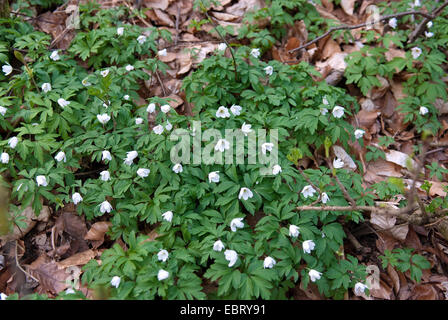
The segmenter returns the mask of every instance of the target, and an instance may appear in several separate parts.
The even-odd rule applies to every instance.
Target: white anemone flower
[[[228,267],[232,267],[237,261],[238,257],[238,255],[236,251],[227,249],[224,253],[225,257],[226,260],[229,261]]]
[[[240,190],[238,197],[238,199],[244,198],[242,199],[247,200],[253,197],[253,194],[251,190],[245,187],[242,187]]]
[[[166,262],[168,260],[169,254],[167,250],[165,250],[163,249],[159,251],[157,255],[158,256],[158,260],[164,262]]]
[[[73,194],[72,197],[73,203],[76,205],[81,202],[83,201],[83,197],[80,195],[81,194],[77,192]]]
[[[266,268],[273,268],[276,263],[276,261],[271,257],[269,256],[264,259],[263,267]]]
[[[217,111],[216,113],[216,117],[219,118],[229,118],[230,116],[229,110],[225,107],[224,106],[220,106]]]
[[[181,173],[183,170],[183,168],[181,164],[179,163],[178,163],[174,165],[172,169],[173,171],[173,172],[177,173]]]
[[[234,218],[230,223],[231,230],[234,232],[238,231],[237,230],[237,228],[243,228],[244,226],[243,219],[245,218]]]
[[[219,171],[212,171],[214,172],[210,172],[208,176],[209,182],[210,183],[215,182],[213,183],[217,183],[221,180],[220,179]]]
[[[301,192],[302,194],[305,198],[312,197],[316,191],[313,187],[314,186],[308,185],[304,187]]]
[[[219,139],[214,148],[215,151],[224,152],[224,150],[229,150],[230,148],[230,142],[225,139]]]
[[[322,275],[322,273],[317,271],[313,269],[311,269],[308,274],[309,274],[310,279],[312,282],[316,282],[315,281],[320,279]]]
[[[310,254],[313,249],[314,251],[315,245],[315,244],[313,240],[307,240],[302,243],[302,247],[305,253],[306,253]]]
[[[240,115],[241,111],[242,111],[242,107],[238,105],[233,105],[230,107],[230,111],[231,111],[233,115],[237,116]]]
[[[173,212],[171,211],[166,211],[166,212],[162,214],[163,219],[166,221],[171,222],[173,217]]]
[[[104,214],[105,212],[110,213],[113,208],[111,204],[106,200],[107,201],[102,202],[100,206],[100,212]]]
[[[221,251],[224,249],[225,249],[225,247],[222,241],[221,240],[217,240],[213,245],[213,250],[216,251],[220,252]]]
[[[290,225],[289,230],[289,236],[294,237],[298,237],[300,233],[299,231],[299,227],[295,225]]]

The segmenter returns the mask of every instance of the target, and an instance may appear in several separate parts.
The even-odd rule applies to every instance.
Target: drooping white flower
[[[158,277],[157,275],[159,281],[162,281],[168,278],[169,276],[169,272],[165,270],[161,269],[160,269],[158,273]]]
[[[40,175],[36,176],[37,187],[38,186],[44,186],[44,187],[48,185],[48,183],[46,177],[43,175]]]
[[[127,165],[132,165],[134,160],[138,157],[138,152],[134,150],[126,153],[126,158],[124,159],[124,163]]]
[[[422,51],[419,47],[413,47],[411,50],[411,54],[414,60],[415,59],[416,59],[421,55]]]
[[[118,28],[117,29],[117,33],[119,36],[123,35],[124,31],[124,27],[120,27]]]
[[[428,113],[429,111],[427,107],[421,106],[419,110],[420,115],[424,115]]]
[[[179,163],[178,163],[174,165],[172,169],[175,173],[179,173],[183,171],[183,168],[181,164]]]
[[[60,153],[59,151],[55,157],[56,161],[60,162],[62,161],[66,162],[66,156],[64,152],[62,151],[60,151]]]
[[[168,113],[169,112],[171,108],[170,105],[166,104],[167,105],[163,105],[160,107],[162,112],[164,113]]]
[[[166,262],[168,260],[169,254],[167,250],[165,250],[163,249],[159,251],[157,255],[158,256],[158,260],[164,262]]]
[[[219,171],[212,171],[214,172],[210,172],[208,176],[209,182],[210,183],[215,182],[213,183],[218,183],[220,179]]]
[[[225,249],[225,247],[222,241],[221,240],[217,240],[213,245],[213,250],[216,251],[220,252],[221,251],[224,249]]]
[[[345,164],[344,163],[340,158],[335,158],[333,161],[333,167],[336,169],[343,168]]]
[[[86,87],[91,85],[90,81],[89,83],[86,77],[85,79],[84,79],[81,81],[83,86],[87,86]]]
[[[18,142],[18,138],[15,136],[13,137],[11,137],[8,141],[8,145],[13,149],[17,146]]]
[[[302,194],[305,198],[312,197],[316,191],[313,187],[314,186],[308,185],[304,187],[301,192]]]
[[[255,58],[258,58],[261,54],[260,50],[259,48],[255,48],[251,50],[250,55],[251,55]]]
[[[147,177],[149,175],[150,171],[150,169],[144,168],[139,168],[137,171],[137,175],[143,178]]]
[[[10,158],[8,153],[4,152],[3,152],[0,157],[1,163],[6,164],[8,163]]]
[[[280,165],[277,164],[273,166],[272,171],[273,175],[276,175],[280,173],[281,171],[282,173],[282,169]]]
[[[139,117],[138,116],[135,120],[135,124],[138,125],[142,124],[143,122],[143,118]]]
[[[325,95],[322,100],[323,104],[325,105],[329,105],[329,103]]]
[[[111,153],[109,151],[105,150],[103,151],[102,152],[102,161],[107,160],[111,161],[112,159]]]
[[[360,282],[359,282],[355,284],[354,291],[355,295],[360,296],[365,292],[365,289],[369,288],[364,284]]]
[[[421,5],[421,4],[420,0],[415,0],[413,4],[411,5],[414,7],[420,7]]]
[[[6,108],[2,106],[0,106],[0,113],[2,116],[6,116],[5,115],[7,111],[7,108]]]
[[[137,39],[137,41],[141,44],[145,43],[147,39],[147,37],[143,35],[140,35]]]
[[[272,143],[263,143],[261,147],[262,153],[266,155],[266,152],[269,151],[271,152],[274,146],[274,144]]]
[[[126,71],[129,71],[127,72],[134,70],[134,66],[130,65],[128,65],[125,67]]]
[[[129,100],[130,98],[130,96],[129,95],[125,95],[123,96],[124,100]]]
[[[321,199],[322,203],[326,204],[330,199],[328,195],[326,194],[328,193],[323,192],[321,196]]]
[[[108,170],[103,170],[105,171],[101,171],[100,174],[100,179],[103,181],[109,181],[110,179],[110,174]]]
[[[328,109],[326,108],[322,108],[320,109],[321,115],[326,115],[328,113]]]
[[[60,60],[60,57],[58,53],[58,50],[54,50],[54,52],[53,50],[50,56],[50,59],[54,60],[52,61],[56,61]]]
[[[230,114],[227,108],[223,106],[220,106],[217,111],[216,113],[216,117],[221,118],[229,118],[230,116]]]
[[[234,232],[238,231],[237,230],[237,228],[242,228],[244,227],[244,223],[241,221],[245,218],[234,218],[230,223],[231,230]]]
[[[294,237],[298,237],[300,233],[299,231],[299,227],[295,225],[290,225],[289,230],[289,236]]]
[[[302,243],[302,247],[305,253],[306,253],[310,254],[313,249],[314,251],[315,245],[315,244],[313,240],[307,240]]]
[[[270,76],[271,75],[273,74],[273,68],[272,66],[268,66],[264,68],[266,75]]]
[[[171,123],[167,120],[167,122],[165,126],[165,128],[167,131],[171,131],[172,127],[173,127]]]
[[[365,133],[365,131],[361,129],[356,129],[358,130],[355,130],[354,134],[356,139],[358,139],[362,138]]]
[[[41,88],[44,93],[46,93],[52,90],[51,85],[50,83],[44,83]]]
[[[276,263],[276,261],[271,257],[269,256],[264,259],[263,267],[266,268],[273,268]]]
[[[247,136],[251,131],[252,133],[251,124],[247,124],[244,122],[241,128],[241,129],[245,136]]]
[[[316,282],[315,281],[320,279],[322,275],[322,273],[317,271],[313,269],[311,269],[308,274],[309,274],[310,279],[312,282]]]
[[[5,75],[6,76],[8,76],[11,72],[12,74],[13,69],[11,65],[7,64],[6,64],[2,66],[2,70]]]
[[[236,251],[227,249],[224,253],[225,257],[226,260],[229,261],[228,267],[232,267],[237,261],[238,257],[238,255]]]
[[[6,300],[8,296],[6,294],[2,293],[0,293],[0,300]]]
[[[227,46],[227,44],[225,43],[220,43],[218,46],[218,50],[222,51],[226,50]]]
[[[167,50],[165,49],[158,51],[158,55],[161,56],[166,56],[167,54]]]
[[[62,98],[59,98],[57,101],[59,105],[63,108],[70,104],[70,102]]]
[[[158,135],[162,134],[164,130],[163,126],[162,125],[158,125],[154,127],[153,128],[153,132]]]
[[[251,190],[245,187],[242,187],[240,190],[238,197],[238,199],[244,198],[242,199],[247,200],[253,197],[253,194]]]
[[[106,77],[109,73],[109,69],[104,69],[106,70],[103,70],[99,73],[104,77]]]
[[[83,201],[83,199],[81,195],[79,195],[81,194],[77,192],[72,195],[72,199],[75,205],[79,204],[78,203]]]
[[[427,28],[431,28],[433,26],[433,22],[431,21],[430,20],[427,24]]]
[[[388,23],[391,28],[395,29],[397,26],[397,20],[394,16],[394,18],[391,18]]]
[[[153,113],[155,110],[156,105],[154,103],[150,103],[147,107],[146,111],[149,113]]]
[[[233,115],[237,116],[240,115],[241,111],[242,111],[242,107],[238,105],[233,105],[230,107],[230,111],[231,111]]]
[[[214,148],[215,151],[224,152],[224,150],[229,150],[230,146],[230,142],[225,139],[219,139]]]
[[[116,288],[118,288],[120,284],[121,280],[122,279],[118,276],[114,276],[111,281],[110,283],[111,285],[112,286]]]
[[[332,113],[335,118],[339,118],[343,117],[344,113],[344,108],[340,106],[335,106],[333,109]]]
[[[169,222],[171,222],[173,217],[173,213],[172,211],[168,211],[162,214],[163,219]]]
[[[100,212],[104,214],[105,212],[110,213],[113,208],[111,204],[106,200],[105,201],[101,203],[100,208]]]
[[[430,38],[434,36],[434,33],[433,32],[425,31],[425,36],[426,38]]]
[[[111,118],[108,114],[98,114],[97,117],[98,121],[102,124],[106,124]]]

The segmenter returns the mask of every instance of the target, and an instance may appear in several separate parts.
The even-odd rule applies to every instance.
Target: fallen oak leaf
[[[64,269],[69,267],[78,266],[82,266],[86,264],[97,256],[97,250],[94,250],[90,249],[76,254],[59,262],[56,263],[59,269]]]

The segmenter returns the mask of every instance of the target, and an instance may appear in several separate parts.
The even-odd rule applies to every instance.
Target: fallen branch
[[[429,21],[434,19],[442,13],[444,8],[448,5],[448,1],[445,1],[441,6],[433,10],[430,16],[431,17],[425,17],[423,20],[411,34],[409,37],[408,43],[411,43],[423,33],[426,28],[426,26]]]
[[[393,18],[397,18],[408,15],[420,15],[430,20],[434,19],[434,16],[431,15],[424,12],[418,11],[405,11],[407,12],[395,13],[397,14],[388,15],[381,17],[374,22],[367,22],[355,25],[343,25],[335,27],[330,28],[327,32],[311,41],[308,42],[296,48],[289,50],[288,53],[292,53],[298,51],[307,47],[313,44],[326,37],[335,31],[344,30],[349,30],[356,29],[368,26],[381,21],[387,20]]]

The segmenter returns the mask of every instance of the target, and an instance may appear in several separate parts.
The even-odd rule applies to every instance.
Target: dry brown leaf
[[[216,10],[221,11],[224,9],[224,5],[225,6],[231,2],[233,0],[216,0],[215,2],[220,4],[214,4],[216,3],[212,2],[212,8]]]
[[[322,52],[322,59],[325,60],[333,55],[333,54],[342,52],[340,47],[338,43],[332,39],[330,37],[326,42]]]
[[[226,22],[233,21],[234,21],[240,18],[240,16],[228,13],[216,12],[212,12],[212,15],[219,20],[224,21],[228,21]]]
[[[393,163],[398,165],[404,168],[410,169],[415,168],[417,167],[417,163],[406,154],[402,152],[394,150],[388,150],[385,154],[386,160]]]
[[[377,227],[381,230],[388,229],[392,228],[395,225],[397,217],[392,215],[389,216],[385,214],[381,214],[374,212],[371,213],[370,222],[371,224]]]
[[[144,0],[143,2],[143,6],[147,8],[155,9],[166,10],[167,9],[169,4],[169,0]]]
[[[179,64],[179,70],[177,71],[177,75],[181,75],[186,73],[191,69],[192,65],[192,59],[190,53],[180,52],[178,53],[177,54],[177,61]]]
[[[158,9],[155,9],[153,10],[156,18],[157,18],[157,22],[161,25],[172,27],[175,27],[175,23],[171,20],[170,16],[164,12]]]
[[[436,195],[439,196],[445,197],[447,194],[444,190],[448,185],[448,183],[446,183],[435,181],[428,181],[432,184],[430,190],[429,189],[429,194],[431,197]]]
[[[177,54],[173,52],[167,52],[166,56],[159,56],[159,60],[166,63],[174,61],[177,57]]]
[[[231,6],[226,8],[225,12],[242,17],[244,15],[249,11],[255,11],[265,6],[264,1],[260,0],[241,0]]]
[[[174,109],[175,109],[184,103],[184,101],[178,95],[172,94],[166,98],[173,99],[169,101],[169,105]]]
[[[347,13],[349,15],[353,15],[354,9],[354,7],[356,0],[341,0],[341,6],[345,13]]]
[[[389,264],[387,267],[387,272],[390,277],[392,281],[394,286],[393,288],[396,295],[398,295],[398,294],[400,290],[400,279],[398,274],[396,270]]]
[[[26,223],[27,227],[21,230],[15,223],[13,233],[8,235],[2,236],[0,238],[1,241],[5,241],[14,240],[20,239],[33,229],[37,222],[47,222],[51,214],[51,212],[48,206],[43,206],[41,211],[37,217],[31,206],[27,206],[20,214],[20,216],[23,217],[23,222]]]
[[[414,300],[434,300],[438,299],[437,291],[435,289],[433,285],[427,284],[421,284],[417,285],[413,288],[412,293],[411,299]]]
[[[390,85],[387,79],[383,77],[377,75],[376,77],[379,81],[381,84],[381,86],[377,87],[376,86],[372,88],[368,91],[366,96],[371,99],[374,100],[378,99],[382,97],[383,97],[390,87]]]
[[[113,223],[109,222],[101,221],[102,222],[97,222],[92,225],[90,229],[85,236],[84,239],[87,240],[101,241],[104,240],[104,237],[109,228],[112,224]]]
[[[335,145],[331,147],[336,157],[341,159],[344,163],[344,168],[346,168],[352,170],[356,170],[357,166],[351,157],[345,150],[345,149],[339,146]]]
[[[407,98],[405,97],[408,95],[404,94],[402,82],[394,81],[392,79],[391,84],[391,90],[394,95],[395,99],[398,101],[401,99]]]
[[[48,257],[41,255],[38,259],[28,266],[28,272],[32,275],[39,280],[39,284],[42,289],[53,294],[56,294],[66,289],[69,285],[65,282],[69,275],[65,271],[58,268],[57,264],[53,261],[49,261]]]
[[[380,112],[376,111],[367,111],[363,109],[359,111],[356,116],[359,122],[359,126],[367,128],[369,128],[375,123],[377,118],[380,114]]]
[[[380,284],[379,288],[371,288],[370,291],[370,295],[376,298],[384,299],[389,300],[391,299],[392,290],[381,278],[380,280]]]
[[[92,258],[93,260],[97,254],[97,252],[98,251],[89,249],[89,250],[84,251],[76,254],[66,259],[56,263],[59,269],[63,269],[74,266],[82,266],[89,262]]]

